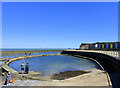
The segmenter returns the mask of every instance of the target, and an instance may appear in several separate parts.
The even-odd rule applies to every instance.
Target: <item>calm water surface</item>
[[[57,55],[55,56],[45,56],[39,57],[27,58],[26,60],[24,59],[20,59],[22,60],[15,61],[10,64],[10,68],[11,67],[14,69],[18,71],[21,71],[20,64],[21,66],[22,62],[28,62],[30,66],[30,70],[35,71],[42,73],[43,73],[42,76],[45,75],[50,75],[56,73],[67,71],[83,70],[91,69],[95,68],[99,68],[99,66],[95,63],[89,60],[81,58],[71,56],[63,55]]]

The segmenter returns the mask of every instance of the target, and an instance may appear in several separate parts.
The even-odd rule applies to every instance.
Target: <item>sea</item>
[[[0,49],[0,51],[31,51],[42,50],[40,51],[45,50],[58,50],[69,49],[67,48],[4,48]],[[74,48],[68,48],[71,49],[76,49]]]

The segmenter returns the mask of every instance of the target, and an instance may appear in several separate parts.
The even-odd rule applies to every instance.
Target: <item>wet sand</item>
[[[109,84],[105,73],[103,73],[105,72],[97,69],[92,69],[90,73],[85,73],[87,74],[80,75],[70,78],[63,80],[55,80],[52,82],[42,83],[34,84],[31,86],[109,86]]]
[[[33,50],[29,51],[1,51],[0,52],[2,52],[2,56],[6,56],[15,55],[21,55],[26,53],[31,54],[29,53],[42,52],[58,52],[63,50],[38,50],[34,51],[36,50],[32,51]]]
[[[65,72],[60,72],[59,74],[55,74],[51,76],[51,79],[58,80],[62,80],[73,77],[84,74],[89,73],[91,72],[89,71],[67,71]]]

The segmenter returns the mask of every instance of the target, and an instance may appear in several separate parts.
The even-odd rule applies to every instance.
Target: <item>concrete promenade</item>
[[[115,58],[116,59],[120,60],[120,51],[108,51],[96,50],[68,50],[70,49],[66,50],[67,51],[71,51],[84,52],[92,52],[99,53],[103,54],[108,55]]]

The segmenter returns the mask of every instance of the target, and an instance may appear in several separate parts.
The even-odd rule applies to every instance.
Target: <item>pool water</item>
[[[50,75],[61,72],[70,71],[82,70],[86,70],[95,68],[99,68],[99,67],[95,62],[82,58],[75,57],[66,55],[55,55],[53,56],[49,56],[35,57],[24,59],[18,60],[11,63],[10,64],[9,66],[13,68],[14,70],[21,71],[21,67],[19,66],[23,63],[21,62],[28,62],[30,67],[31,72],[32,71],[36,71],[42,73],[41,76],[46,75]]]

